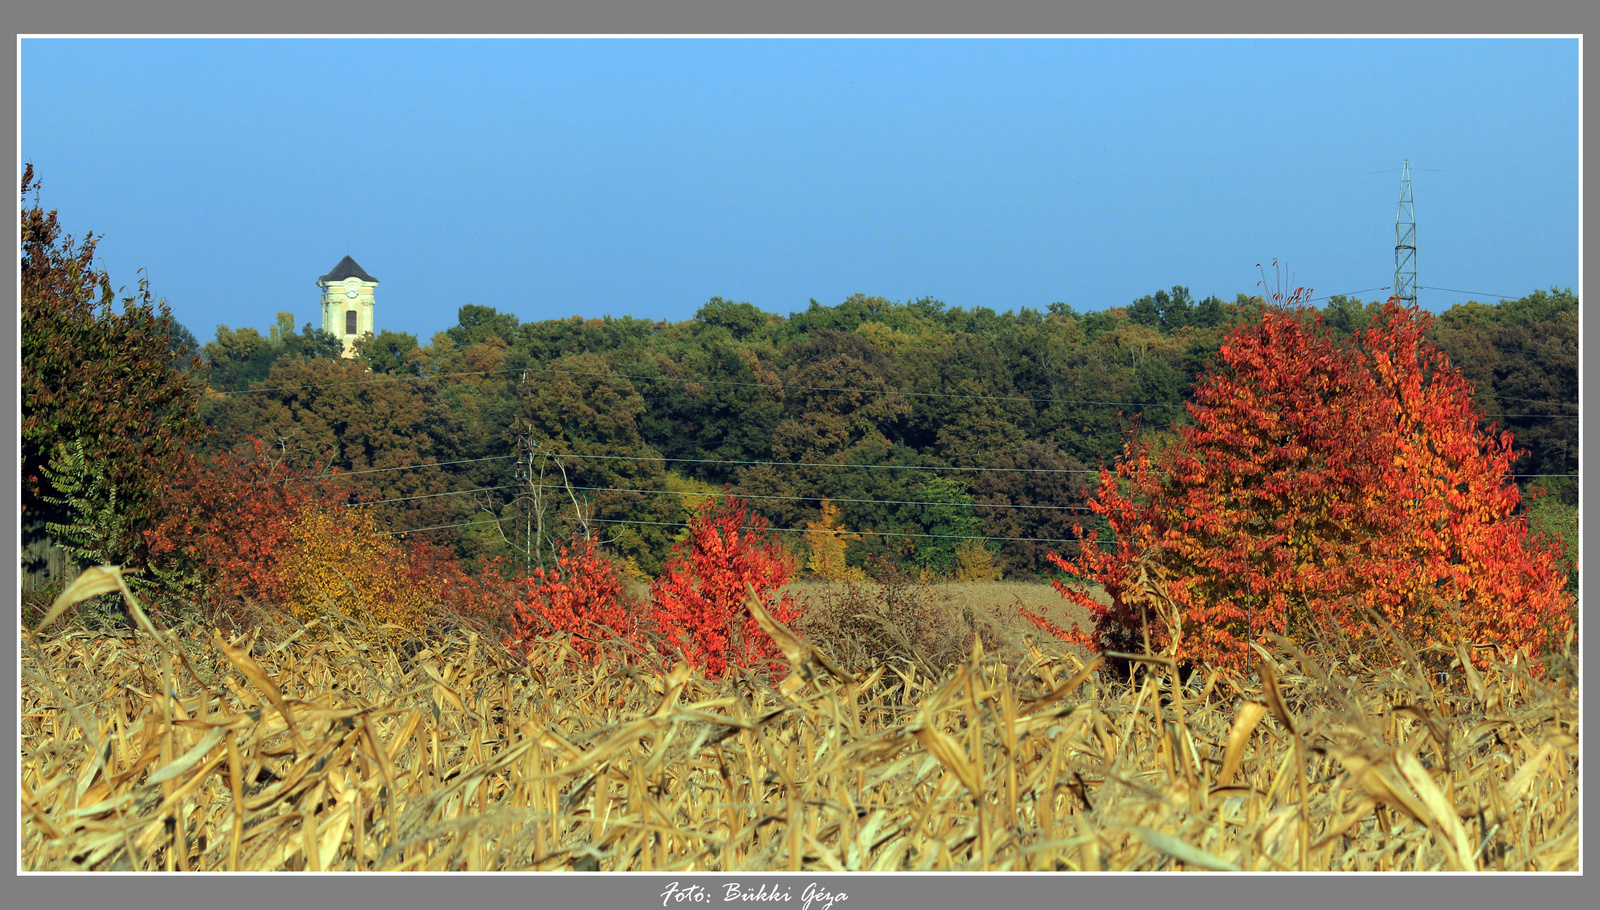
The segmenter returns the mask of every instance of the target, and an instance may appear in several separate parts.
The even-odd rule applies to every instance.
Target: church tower
[[[362,337],[374,334],[373,312],[374,290],[379,282],[364,270],[347,254],[331,271],[318,279],[317,284],[323,289],[322,302],[322,328],[343,341],[345,358],[354,356],[354,343]]]

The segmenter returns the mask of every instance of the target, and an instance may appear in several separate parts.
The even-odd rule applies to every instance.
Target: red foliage
[[[1190,409],[1195,424],[1178,429],[1179,441],[1158,455],[1131,441],[1114,475],[1104,470],[1092,508],[1107,520],[1117,539],[1114,552],[1085,546],[1075,561],[1049,557],[1069,574],[1103,584],[1112,602],[1104,606],[1069,584],[1056,587],[1096,618],[1094,645],[1102,650],[1138,650],[1147,624],[1152,647],[1185,659],[1238,668],[1248,662],[1248,643],[1270,632],[1295,636],[1336,624],[1355,636],[1367,635],[1366,610],[1374,609],[1419,643],[1468,642],[1535,652],[1558,641],[1572,621],[1551,545],[1530,537],[1509,468],[1515,454],[1510,433],[1481,432],[1469,384],[1424,337],[1427,316],[1391,303],[1345,348],[1304,311],[1270,308],[1258,322],[1235,329],[1220,350],[1221,364],[1202,379]],[[1181,637],[1175,644],[1149,611],[1154,593],[1164,594],[1181,617]]]
[[[330,511],[344,508],[348,494],[329,479],[316,477],[317,468],[295,468],[272,456],[258,439],[210,459],[186,453],[165,465],[149,469],[164,480],[160,511],[143,534],[151,574],[163,585],[198,605],[226,607],[243,602],[282,604],[285,594],[280,566],[293,547],[293,524],[303,508],[315,502]]]
[[[773,618],[787,625],[797,620],[802,612],[787,594],[774,598],[775,591],[789,581],[792,571],[791,561],[768,531],[766,519],[750,513],[743,502],[730,496],[719,503],[711,502],[689,521],[689,537],[675,544],[659,578],[651,586],[651,616],[659,635],[691,665],[702,667],[708,678],[719,678],[732,665],[751,667],[772,663],[781,653],[746,608],[747,585],[752,586]]]
[[[512,630],[505,642],[514,650],[525,650],[533,639],[559,632],[571,633],[573,647],[580,655],[592,659],[598,652],[596,641],[608,638],[635,639],[635,628],[624,587],[613,566],[598,553],[595,539],[585,537],[570,547],[562,546],[555,569],[536,568],[526,580],[526,596],[514,602],[510,618]]]
[[[478,567],[475,575],[469,574],[462,562],[448,546],[413,538],[402,542],[406,557],[405,573],[409,584],[432,591],[434,601],[444,615],[465,620],[479,627],[493,627],[505,621],[514,597],[513,590],[516,585],[508,576],[509,564],[503,556],[488,560]]]
[[[149,577],[156,586],[196,607],[229,615],[245,604],[285,609],[293,599],[293,564],[298,550],[310,544],[297,538],[297,523],[309,507],[332,517],[334,525],[349,526],[352,487],[347,478],[323,475],[319,466],[295,466],[275,456],[261,441],[252,439],[238,448],[209,458],[190,453],[149,468],[162,482],[161,509],[143,533]],[[404,587],[442,615],[460,617],[484,626],[497,623],[509,603],[508,584],[500,567],[492,564],[470,577],[448,548],[424,541],[385,538],[394,550],[381,566],[335,566],[334,571],[398,573]]]

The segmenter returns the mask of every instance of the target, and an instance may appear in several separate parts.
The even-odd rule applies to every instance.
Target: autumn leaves
[[[1091,507],[1109,523],[1118,543],[1109,553],[1086,547],[1074,561],[1051,557],[1069,575],[1104,586],[1111,603],[1099,603],[1080,584],[1057,582],[1062,594],[1090,610],[1096,628],[1077,637],[1101,650],[1136,650],[1147,634],[1152,648],[1188,661],[1238,668],[1250,661],[1250,643],[1272,633],[1298,638],[1337,632],[1360,637],[1385,622],[1423,646],[1464,641],[1482,648],[1537,653],[1560,642],[1573,623],[1572,604],[1556,566],[1560,545],[1530,533],[1509,468],[1516,455],[1510,434],[1482,432],[1471,386],[1426,337],[1427,316],[1390,302],[1349,344],[1338,343],[1312,310],[1271,309],[1227,338],[1217,363],[1196,388],[1191,425],[1178,428],[1178,441],[1159,453],[1132,441],[1114,471],[1105,471]],[[1178,625],[1151,622],[1152,590],[1177,608]]]

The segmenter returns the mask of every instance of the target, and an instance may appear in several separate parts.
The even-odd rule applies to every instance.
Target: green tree
[[[695,313],[695,321],[709,327],[720,327],[726,329],[735,340],[743,340],[765,328],[774,318],[749,303],[735,303],[719,297],[713,297]]]
[[[527,459],[519,509],[533,512],[518,519],[517,527],[534,535],[519,546],[537,562],[552,556],[551,540],[569,538],[592,519],[607,524],[630,517],[648,496],[635,490],[662,490],[663,463],[658,452],[644,442],[638,425],[646,403],[628,379],[618,375],[602,357],[583,353],[554,360],[547,369],[530,371],[517,387],[518,410],[512,432],[518,449]],[[623,551],[622,555],[640,560],[640,553]]]
[[[782,418],[783,393],[776,368],[754,352],[725,339],[705,336],[676,354],[677,359],[663,353],[639,368],[641,373],[653,373],[656,378],[634,380],[653,405],[640,419],[644,438],[667,457],[722,462],[694,464],[688,468],[696,477],[718,484],[734,481],[742,466],[731,463],[771,458],[774,430]]]
[[[280,334],[283,356],[294,357],[331,359],[343,357],[344,351],[343,342],[332,333],[324,329],[315,327],[308,321],[298,334],[291,330]]]
[[[377,500],[386,500],[376,514],[392,529],[415,528],[455,524],[471,511],[471,499],[450,493],[493,486],[490,464],[441,467],[438,462],[456,462],[470,456],[462,416],[448,405],[437,383],[427,379],[374,377],[360,360],[290,357],[277,361],[263,382],[218,407],[213,415],[217,447],[232,447],[255,435],[282,450],[296,463],[321,461],[331,467],[362,478]],[[454,529],[442,529],[431,538],[454,546],[457,539]]]
[[[520,323],[514,314],[502,313],[491,307],[468,303],[458,309],[458,324],[445,332],[457,345],[464,347],[495,336],[508,342],[514,338]]]
[[[912,409],[910,401],[903,393],[904,369],[863,336],[823,329],[815,331],[784,348],[781,358],[789,364],[783,374],[785,386],[785,418],[773,430],[773,452],[780,460],[818,462],[839,456],[860,444],[889,440]]]
[[[1473,384],[1478,407],[1486,416],[1483,425],[1512,430],[1521,453],[1513,468],[1522,475],[1564,475],[1578,472],[1578,298],[1569,291],[1553,290],[1494,305],[1475,302],[1454,306],[1439,316],[1430,329],[1430,337]],[[1558,476],[1524,477],[1525,485],[1546,487],[1565,504],[1577,505],[1577,487]]]
[[[973,474],[972,491],[983,534],[995,538],[1014,538],[1000,544],[1009,572],[1026,576],[1050,574],[1047,553],[1076,550],[1075,529],[1091,517],[1086,504],[1093,473],[1050,441],[1027,440],[1014,450],[996,453],[986,466],[999,469]]]
[[[982,536],[981,522],[973,507],[975,501],[964,482],[952,478],[938,477],[926,482],[920,491],[926,505],[922,506],[922,522],[924,533],[931,536],[917,538],[916,549],[917,560],[925,567],[941,577],[952,577],[958,565],[958,547],[963,541]]]
[[[968,332],[936,331],[926,332],[904,346],[901,357],[908,386],[923,393],[910,398],[911,413],[900,438],[907,444],[953,463],[977,464],[986,460],[989,453],[1012,449],[1026,438],[1022,428],[1034,418],[1032,406],[1019,395],[998,345],[990,338]]]
[[[384,330],[372,338],[359,341],[355,345],[357,357],[370,366],[375,373],[391,374],[404,372],[416,374],[420,371],[421,352],[415,336],[409,333],[402,333]]]
[[[210,382],[213,389],[226,392],[233,392],[248,388],[250,384],[264,379],[278,355],[278,349],[256,329],[246,327],[236,331],[225,325],[218,325],[214,340],[203,347],[203,355],[210,368]]]

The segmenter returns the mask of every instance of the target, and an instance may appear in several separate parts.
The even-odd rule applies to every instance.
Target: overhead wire
[[[843,468],[870,470],[962,471],[983,472],[1077,474],[1099,474],[1099,469],[1000,468],[923,465],[903,465],[841,464],[822,462],[754,461],[724,459],[702,459],[640,455],[612,455],[569,453],[549,453],[549,457],[588,460],[623,460],[751,466]]]
[[[1088,506],[1038,505],[971,502],[971,503],[936,501],[870,499],[817,496],[813,497],[743,493],[734,493],[738,498],[747,499],[862,504],[877,504],[972,507],[976,508],[1087,511]],[[569,489],[576,491],[633,493],[639,494],[674,495],[686,497],[714,497],[723,491],[706,492],[639,489],[608,487],[574,486],[559,484],[531,484],[535,488],[551,490]]]
[[[290,386],[267,386],[227,392],[223,394],[239,395],[363,384],[435,379],[469,375],[488,375],[508,373],[545,373],[557,375],[592,376],[649,382],[674,382],[688,384],[820,392],[903,396],[913,398],[931,398],[1039,403],[1069,403],[1127,407],[1181,407],[1182,402],[1145,402],[1047,396],[1000,396],[965,393],[925,392],[896,389],[877,389],[805,385],[785,383],[670,376],[658,374],[637,374],[565,369],[543,366],[530,366],[504,369],[416,375],[389,375],[357,380],[335,380],[322,383],[308,383]]]
[[[906,397],[1040,403],[1068,403],[1131,407],[1180,407],[1188,402],[1149,402],[1045,396],[1004,396],[802,385],[643,374],[627,374],[559,369],[552,367],[519,367],[494,370],[463,371],[425,375],[387,376],[366,379],[251,389],[247,392],[282,391],[325,386],[510,373],[543,373],[580,376],[605,376],[629,380],[857,394],[898,395]],[[813,462],[757,461],[563,453],[564,458],[651,461],[671,463],[810,468],[822,468],[847,471],[902,470],[941,472],[1049,474],[1100,474],[1098,469],[1007,468],[949,465],[895,465]],[[519,457],[514,454],[339,472],[349,476],[507,460]],[[503,490],[513,485],[381,499],[374,504]],[[1557,419],[1578,417],[1571,414],[1501,414],[1482,415],[1486,418],[1521,419]],[[896,500],[836,499],[841,502],[917,505],[951,505],[955,504]],[[752,498],[780,500],[819,501],[824,497],[789,497],[755,493],[752,488],[740,494]],[[1517,398],[1484,393],[1487,398],[1578,407],[1574,402]],[[597,492],[607,490],[653,494],[673,492],[614,488],[580,488]],[[1509,476],[1520,478],[1579,476],[1574,474],[1522,474]],[[1146,424],[1145,429],[1171,429],[1180,423]],[[780,481],[775,480],[757,484],[754,489],[769,487]],[[1082,507],[1050,507],[1006,506],[1013,508],[1078,508]],[[974,503],[980,507],[1001,507],[997,504]],[[640,395],[655,400],[666,395]],[[953,457],[968,458],[977,456],[969,454]]]
[[[1077,538],[1043,538],[970,535],[961,535],[884,531],[850,532],[865,536],[931,538],[961,540],[975,540],[999,542],[1028,542],[1079,543]],[[444,525],[394,530],[382,533],[389,535],[462,527],[502,523],[511,519],[507,517]],[[585,518],[586,523],[660,526],[683,528],[689,527],[687,522],[668,522],[649,520]],[[758,528],[778,532],[809,533],[814,529],[762,526],[748,524],[741,526],[741,530],[754,530]],[[1089,542],[1100,544],[1116,542],[1108,539],[1095,539]]]
[[[1495,294],[1486,292],[1470,291],[1430,286],[1425,286],[1417,285],[1418,290],[1432,290],[1488,297],[1504,300],[1515,300],[1527,295],[1516,296]]]

